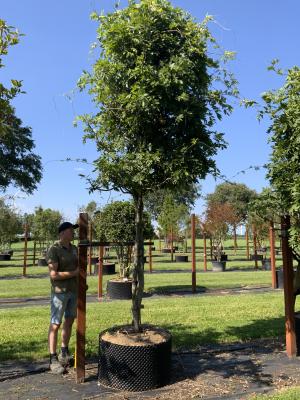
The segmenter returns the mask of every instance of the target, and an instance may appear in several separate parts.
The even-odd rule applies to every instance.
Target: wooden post
[[[33,255],[33,266],[37,265],[36,264],[36,241],[34,240]]]
[[[249,230],[248,226],[246,226],[246,230],[245,234],[246,238],[246,255],[248,261],[250,258],[249,242]]]
[[[173,241],[173,227],[171,227],[171,262],[175,261],[174,260],[174,256]]]
[[[296,340],[295,329],[294,306],[293,281],[293,264],[292,251],[289,245],[289,238],[290,220],[290,216],[285,216],[281,218],[281,227],[282,249],[283,268],[284,286],[285,315],[286,343],[286,349],[288,357],[293,357],[297,355]]]
[[[27,222],[24,227],[24,250],[23,267],[23,277],[27,276],[26,275],[27,265],[27,254],[28,236],[28,227]]]
[[[103,296],[103,262],[104,250],[103,246],[100,246],[99,249],[99,254],[98,273],[98,300],[100,300]]]
[[[159,252],[161,252],[161,239],[159,235]]]
[[[275,249],[275,242],[274,225],[273,221],[270,221],[269,233],[270,247],[270,257],[271,261],[272,281],[272,288],[275,289],[277,288],[276,273],[276,268]]]
[[[196,231],[195,226],[195,214],[192,214],[191,219],[191,236],[192,256],[192,292],[195,293],[196,291],[196,259],[195,232]]]
[[[255,265],[255,269],[258,269],[257,251],[257,238],[255,226],[253,224],[253,243],[254,249]]]
[[[79,268],[78,291],[77,319],[76,340],[76,383],[83,383],[85,379],[85,344],[86,322],[86,291],[87,247],[83,246],[79,246],[79,251],[78,249],[79,257]],[[79,220],[79,243],[87,240],[88,234],[88,213],[80,213]]]
[[[211,261],[213,258],[213,246],[212,239],[210,236],[210,253]]]
[[[149,247],[149,272],[152,273],[152,245],[150,242]]]
[[[204,270],[206,273],[207,269],[207,251],[206,236],[206,232],[203,232],[203,236],[204,252]]]
[[[92,273],[92,246],[90,245],[89,248],[88,266],[89,274],[90,276]],[[92,223],[90,220],[89,229],[89,240],[90,244],[92,243]]]

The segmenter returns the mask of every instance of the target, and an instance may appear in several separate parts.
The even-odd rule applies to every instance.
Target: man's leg
[[[64,294],[57,294],[53,293],[51,296],[51,317],[48,335],[48,341],[50,356],[50,371],[55,374],[61,374],[64,372],[64,368],[59,362],[57,354],[57,345],[58,331],[60,327],[62,318],[66,305],[65,297]]]
[[[65,310],[65,319],[62,327],[61,338],[62,341],[61,352],[59,359],[62,365],[66,366],[70,365],[72,358],[70,354],[68,346],[72,331],[72,328],[77,311],[77,297],[76,293],[68,293],[68,299],[67,304]]]
[[[74,317],[69,317],[65,318],[62,328],[61,337],[62,343],[62,347],[66,348],[69,344],[69,342],[71,335],[72,330],[72,326],[74,322]]]
[[[50,323],[48,337],[49,353],[51,354],[55,354],[56,352],[57,347],[57,343],[58,331],[60,327],[60,324],[56,324]]]

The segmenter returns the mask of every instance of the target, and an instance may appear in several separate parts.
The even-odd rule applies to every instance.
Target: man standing
[[[59,240],[52,245],[47,254],[47,260],[49,269],[51,285],[51,317],[48,338],[50,357],[50,371],[55,374],[62,374],[70,361],[70,353],[68,347],[73,323],[77,313],[77,293],[79,269],[78,264],[77,247],[72,244],[74,229],[78,228],[78,224],[74,225],[69,222],[64,222],[58,227]],[[57,356],[57,343],[58,333],[64,315],[64,320],[61,332],[61,353]]]

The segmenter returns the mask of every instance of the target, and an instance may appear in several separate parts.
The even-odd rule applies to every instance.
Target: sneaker
[[[65,369],[58,360],[59,359],[52,359],[50,365],[50,372],[53,374],[60,375],[64,373]]]
[[[73,358],[70,354],[68,350],[67,352],[59,354],[58,359],[60,363],[63,367],[71,366],[72,362],[73,362]]]

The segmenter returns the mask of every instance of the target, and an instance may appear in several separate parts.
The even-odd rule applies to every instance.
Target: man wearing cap
[[[59,240],[52,245],[47,254],[47,260],[49,269],[51,285],[51,317],[48,338],[50,357],[50,372],[57,374],[62,374],[70,361],[70,355],[68,347],[73,324],[77,311],[77,291],[79,270],[78,265],[77,247],[72,244],[74,229],[78,228],[78,225],[74,225],[69,222],[64,222],[58,227]],[[61,332],[61,353],[57,356],[57,341],[58,333],[64,315],[64,320]]]

